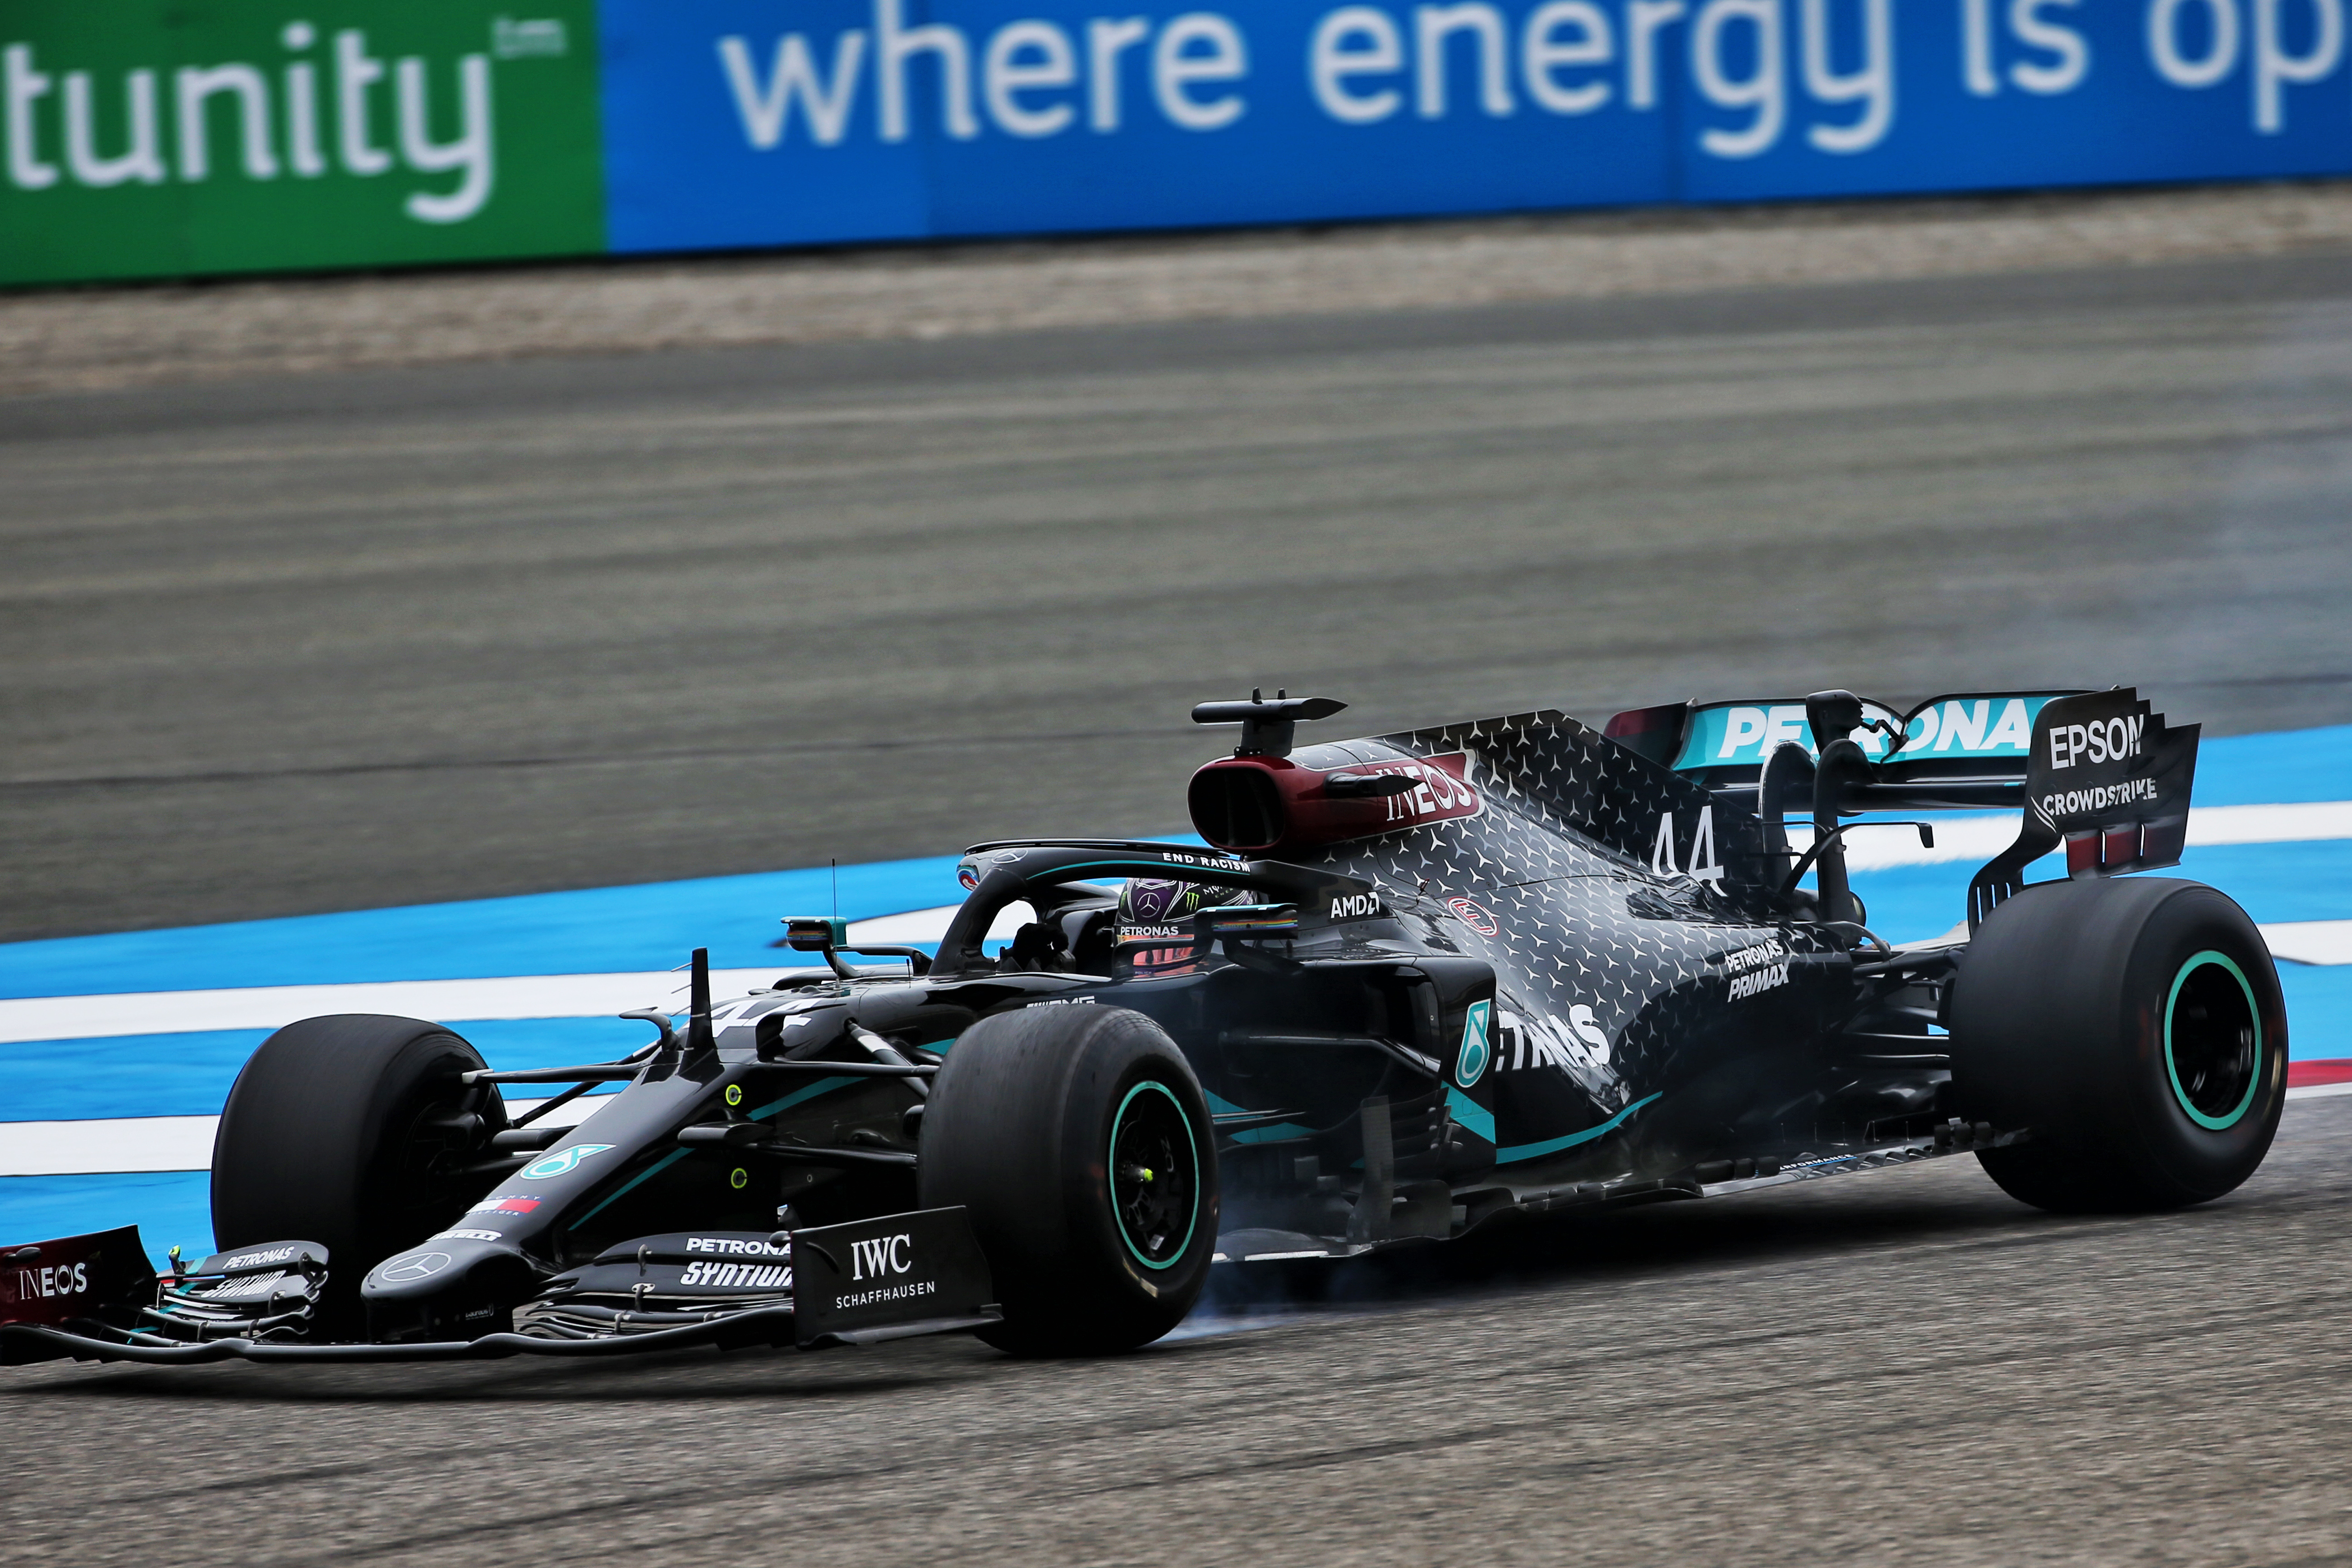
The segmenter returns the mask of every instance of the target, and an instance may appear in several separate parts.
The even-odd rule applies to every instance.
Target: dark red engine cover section
[[[1370,761],[1349,755],[1334,747],[1315,747],[1290,757],[1234,756],[1209,763],[1195,773],[1187,792],[1195,829],[1211,844],[1235,852],[1279,856],[1479,815],[1486,804],[1471,779],[1471,757],[1463,750],[1424,758],[1382,746]],[[1416,781],[1414,789],[1383,796],[1334,795],[1331,780],[1400,775]]]

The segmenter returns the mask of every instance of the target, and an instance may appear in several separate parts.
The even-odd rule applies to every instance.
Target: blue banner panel
[[[1082,0],[602,0],[610,234],[616,250],[654,250],[1702,201],[2330,174],[2352,171],[2352,85],[2344,0],[1447,0],[1435,4],[1269,0],[1213,11]]]
[[[931,233],[925,160],[929,136],[880,134],[870,63],[871,0],[742,0],[678,5],[608,0],[602,10],[604,58],[619,74],[606,84],[604,102],[609,241],[614,250],[685,249],[917,237]]]
[[[1679,82],[1689,135],[1676,149],[1685,195],[1703,201],[2329,174],[2352,168],[2352,88],[2347,82],[2344,0],[1713,0],[1689,8]]]

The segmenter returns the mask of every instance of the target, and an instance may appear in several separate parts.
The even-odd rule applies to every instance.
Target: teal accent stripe
[[[747,1120],[762,1120],[829,1090],[862,1081],[858,1077],[832,1077],[819,1079],[814,1083],[749,1113]],[[682,1147],[672,1152],[618,1188],[605,1199],[566,1227],[574,1230],[618,1200],[692,1151]]]
[[[1448,1107],[1454,1121],[1491,1143],[1495,1139],[1495,1121],[1491,1111],[1471,1100],[1457,1089],[1449,1087],[1447,1093]]]
[[[762,1120],[832,1089],[859,1082],[860,1078],[845,1076],[821,1079],[813,1084],[749,1113],[746,1120]]]
[[[566,1227],[575,1230],[625,1195],[652,1177],[684,1157],[690,1150],[681,1147],[673,1151],[617,1189],[604,1200]]]
[[[1599,1125],[1567,1136],[1535,1143],[1497,1148],[1496,1155],[1497,1163],[1528,1160],[1555,1152],[1598,1139],[1617,1129],[1644,1106],[1663,1097],[1660,1093],[1654,1093],[1631,1104]]]
[[[1311,1135],[1314,1129],[1297,1123],[1283,1122],[1262,1128],[1253,1129],[1229,1135],[1238,1143],[1269,1142]],[[1211,1091],[1202,1089],[1213,1115],[1250,1114],[1251,1108],[1240,1106]]]

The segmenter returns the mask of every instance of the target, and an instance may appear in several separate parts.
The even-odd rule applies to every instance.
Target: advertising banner
[[[2352,173],[2351,0],[530,0],[527,16],[472,0],[8,0],[0,17],[0,283],[446,260],[1317,220],[1611,205]]]
[[[1444,0],[1433,4],[1263,0],[1219,11],[1074,0],[604,0],[611,240],[619,250],[1321,219],[1690,200],[1723,200],[2336,173],[2352,169],[2352,92],[2343,0]]]
[[[595,16],[590,0],[537,0],[524,17],[471,0],[9,0],[0,7],[0,283],[396,264],[602,250],[604,225]]]

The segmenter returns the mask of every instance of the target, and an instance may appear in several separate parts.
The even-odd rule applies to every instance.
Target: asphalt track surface
[[[2223,731],[2352,720],[2352,260],[2329,258],[1315,320],[484,365],[0,403],[0,938],[118,930],[947,852],[981,837],[1179,828],[1185,770],[1219,747],[1182,720],[1192,701],[1277,686],[1349,699],[1349,734],[1551,705],[1585,716],[1680,696],[1786,695],[1838,684],[1892,698],[1975,688],[2128,681]]]
[[[120,929],[937,852],[978,837],[1180,826],[1181,772],[1215,745],[1181,722],[1187,703],[1265,683],[1351,698],[1350,731],[1547,704],[1590,715],[1671,696],[2137,681],[2177,717],[2249,731],[2352,720],[2352,265],[2312,260],[1321,321],[492,366],[0,404],[1,936]],[[26,1369],[1,1375],[0,1558],[101,1563],[200,1548],[258,1563],[515,1559],[1309,1563],[2335,1562],[2352,1557],[2346,1300],[2352,1098],[2296,1102],[2269,1164],[2227,1201],[2155,1219],[2053,1219],[2008,1201],[1968,1161],[1521,1231],[1417,1262],[1253,1279],[1177,1341],[1107,1364],[1016,1363],[971,1342],[606,1367]]]
[[[1255,1306],[1194,1320],[1195,1334],[1107,1363],[1016,1363],[967,1340],[805,1356],[681,1353],[653,1363],[417,1368],[26,1369],[6,1374],[6,1425],[18,1438],[0,1489],[0,1539],[15,1562],[151,1562],[170,1542],[232,1553],[240,1564],[569,1563],[2320,1563],[2352,1555],[2352,1458],[2344,1406],[2352,1098],[2293,1103],[2265,1168],[2227,1200],[2162,1217],[2055,1218],[2006,1199],[1967,1156],[1785,1191],[1523,1228],[1480,1246],[1327,1277],[1327,1301],[1288,1300],[1305,1278],[1255,1279]]]

